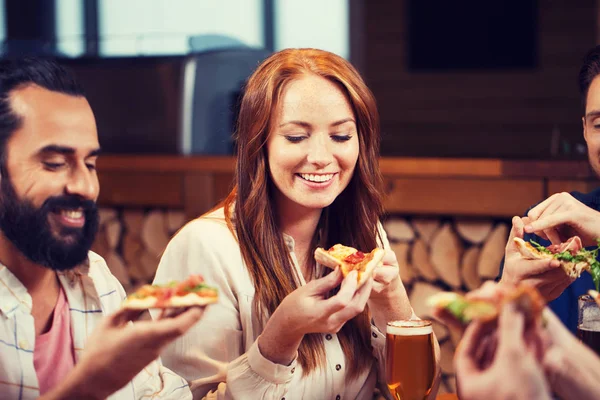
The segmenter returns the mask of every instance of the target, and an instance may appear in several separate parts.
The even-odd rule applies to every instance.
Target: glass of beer
[[[600,355],[600,308],[593,298],[590,295],[586,294],[578,297],[578,318],[577,335],[580,340]]]
[[[390,322],[387,325],[386,350],[386,379],[389,390],[395,399],[408,400],[422,400],[430,394],[432,388],[435,372],[434,343],[432,326],[431,321],[423,320],[403,320]]]

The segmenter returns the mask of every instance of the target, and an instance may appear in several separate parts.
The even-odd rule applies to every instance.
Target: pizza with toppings
[[[217,302],[218,298],[218,293],[217,289],[210,286],[205,283],[203,277],[199,275],[192,275],[185,280],[180,282],[173,281],[164,285],[144,285],[125,299],[122,305],[123,308],[141,310],[156,308],[176,308],[198,306],[203,306]]]
[[[587,271],[594,275],[592,269],[600,268],[600,266],[596,260],[598,250],[587,250],[583,247],[581,239],[576,235],[564,243],[551,245],[547,247],[541,245],[534,241],[527,242],[520,238],[513,239],[521,255],[526,259],[558,259],[562,268],[568,276],[574,279],[579,277],[583,271]]]
[[[495,322],[496,321],[503,306],[507,303],[513,303],[516,307],[516,309],[524,314],[526,323],[533,323],[540,318],[545,305],[545,301],[539,292],[534,287],[523,284],[521,284],[504,293],[500,294],[493,298],[484,299],[470,298],[454,292],[441,292],[427,298],[427,304],[439,312],[441,311],[461,324],[466,325],[475,320],[485,323]]]
[[[352,247],[336,244],[329,249],[317,248],[314,255],[317,262],[323,265],[333,269],[340,267],[344,277],[354,270],[358,270],[358,285],[361,286],[372,274],[375,267],[381,263],[385,252],[380,248],[376,248],[368,253],[364,253]]]

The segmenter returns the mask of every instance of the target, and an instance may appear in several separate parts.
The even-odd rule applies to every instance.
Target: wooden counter
[[[531,205],[556,192],[573,190],[588,191],[599,185],[586,161],[512,161],[497,159],[386,158],[382,158],[380,164],[385,181],[387,196],[385,206],[390,213],[505,217],[521,214]],[[101,187],[100,204],[106,206],[152,207],[183,209],[189,217],[194,217],[209,209],[230,191],[235,162],[233,157],[203,156],[189,157],[162,155],[158,156],[134,155],[104,155],[99,159],[98,166]]]

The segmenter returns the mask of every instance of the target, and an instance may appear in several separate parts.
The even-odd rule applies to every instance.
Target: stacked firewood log
[[[398,259],[401,277],[405,285],[415,312],[421,318],[430,318],[430,310],[426,303],[428,297],[441,291],[449,290],[462,293],[475,289],[484,281],[496,278],[503,255],[509,232],[508,222],[479,219],[411,218],[390,217],[384,224],[391,245]],[[456,391],[453,364],[454,351],[461,338],[436,321],[433,321],[434,332],[440,343],[441,353],[441,365],[443,377],[440,393]]]
[[[131,292],[141,285],[151,282],[154,277],[160,258],[170,238],[187,221],[182,211],[171,210],[165,211],[156,209],[147,211],[139,210],[129,210],[101,209],[100,214],[100,226],[97,237],[92,250],[104,257],[112,273],[116,276],[127,291]]]

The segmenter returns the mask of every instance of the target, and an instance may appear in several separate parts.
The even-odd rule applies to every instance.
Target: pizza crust
[[[539,259],[550,259],[554,257],[550,254],[541,252],[531,245],[531,243],[527,242],[521,238],[515,237],[513,240],[519,251],[523,257],[523,258],[532,260]]]
[[[321,248],[316,248],[314,256],[316,261],[320,264],[327,267],[334,269],[341,264],[339,260],[328,253],[325,249]]]
[[[143,299],[135,298],[128,298],[123,302],[122,307],[127,309],[138,310],[142,310],[154,308],[162,309],[171,308],[177,308],[197,306],[204,306],[218,302],[218,297],[214,296],[206,297],[201,297],[194,293],[190,293],[184,296],[173,296],[159,305],[156,304],[158,300],[156,296],[149,296]]]

